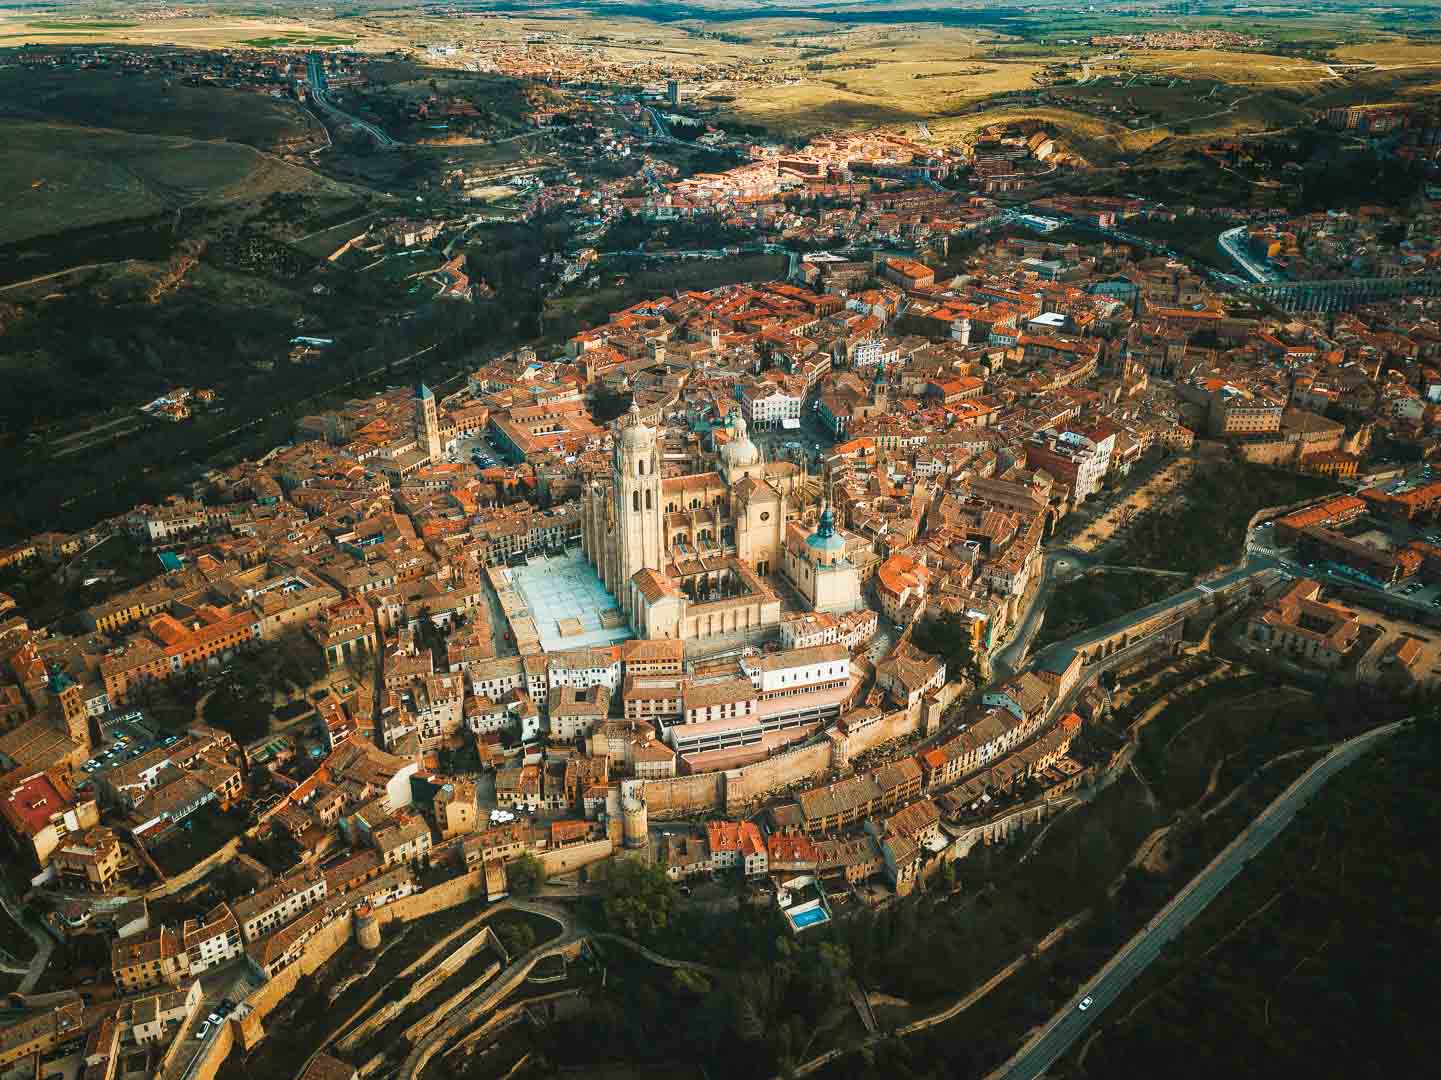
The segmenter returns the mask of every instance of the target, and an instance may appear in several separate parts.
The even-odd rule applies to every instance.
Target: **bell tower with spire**
[[[414,427],[416,440],[425,448],[431,464],[439,464],[442,454],[439,428],[437,404],[433,392],[423,381],[418,381],[414,399],[415,409]]]

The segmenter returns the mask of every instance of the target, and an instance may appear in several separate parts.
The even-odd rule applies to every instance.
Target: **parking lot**
[[[131,711],[114,719],[101,722],[102,743],[93,757],[82,764],[83,771],[93,776],[138,757],[158,746],[174,744],[178,737],[173,735],[161,737],[151,728],[140,711]]]
[[[484,432],[458,440],[452,452],[448,455],[451,460],[460,463],[472,463],[484,469],[506,463]]]
[[[1099,552],[1113,542],[1124,540],[1131,527],[1148,514],[1165,510],[1184,495],[1184,487],[1194,467],[1192,459],[1175,459],[1163,464],[1153,462],[1137,471],[1120,490],[1105,491],[1091,498],[1058,525],[1058,533],[1071,537],[1071,546],[1085,552]]]
[[[1247,550],[1277,559],[1292,576],[1311,577],[1331,585],[1359,587],[1363,584],[1344,574],[1335,573],[1323,565],[1301,562],[1296,558],[1294,549],[1277,546],[1274,540],[1274,525],[1267,521],[1250,531]],[[1399,582],[1380,591],[1414,605],[1441,609],[1441,584],[1428,583],[1413,579]],[[1441,536],[1434,532],[1416,537],[1428,542],[1441,544],[1441,540],[1431,541],[1431,535]]]

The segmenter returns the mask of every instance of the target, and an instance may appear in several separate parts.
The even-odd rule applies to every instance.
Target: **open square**
[[[548,556],[532,559],[527,565],[509,570],[511,581],[526,603],[544,651],[611,645],[635,636],[598,576],[578,549],[561,556]]]

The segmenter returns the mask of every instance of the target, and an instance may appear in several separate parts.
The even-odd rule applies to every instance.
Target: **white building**
[[[741,659],[740,666],[762,697],[771,698],[809,692],[842,684],[848,681],[851,673],[849,654],[845,647],[838,644],[824,644]]]
[[[201,919],[187,919],[182,926],[182,943],[188,957],[190,973],[196,977],[206,970],[241,955],[243,951],[240,929],[236,916],[228,905],[222,903],[210,911]]]
[[[867,339],[854,344],[851,353],[851,361],[854,368],[862,368],[876,365],[889,366],[898,363],[900,359],[899,347],[893,339]]]
[[[416,728],[423,745],[437,744],[459,732],[463,723],[464,680],[460,674],[442,674],[425,678],[412,685],[410,692],[410,702],[416,718]]]
[[[780,427],[785,419],[800,421],[803,402],[802,396],[789,393],[774,383],[763,382],[752,384],[744,384],[741,389],[742,399],[747,419],[752,426],[762,429]]]
[[[521,657],[500,658],[474,663],[469,668],[471,691],[474,696],[497,702],[503,700],[512,690],[523,690],[527,687]]]
[[[620,651],[618,647],[603,648],[582,648],[552,653],[547,655],[548,688],[569,687],[582,690],[595,686],[604,686],[612,695],[620,687],[621,671]]]
[[[282,878],[266,888],[234,902],[233,911],[246,941],[253,941],[285,925],[323,899],[327,893],[327,881],[318,869],[306,868]]]

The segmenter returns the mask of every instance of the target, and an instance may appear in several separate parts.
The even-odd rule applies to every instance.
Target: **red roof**
[[[42,772],[26,779],[13,789],[6,800],[7,815],[23,827],[27,835],[33,835],[44,829],[54,815],[62,813],[71,808],[69,795],[54,782],[48,774]]]

